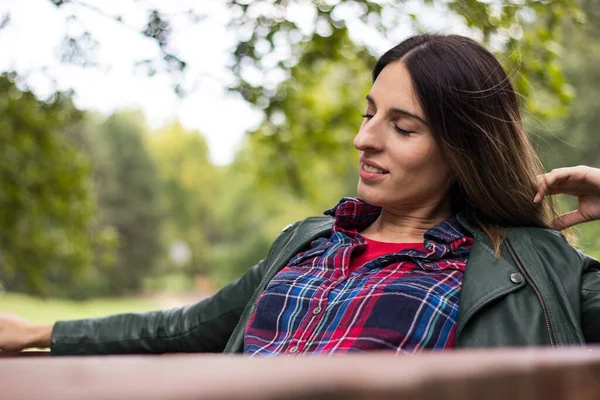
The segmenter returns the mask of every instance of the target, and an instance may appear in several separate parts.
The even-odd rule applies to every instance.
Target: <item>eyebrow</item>
[[[416,119],[426,125],[428,125],[426,121],[422,118],[417,115],[403,109],[396,108],[392,108],[388,111],[391,113],[398,114],[408,117]],[[375,106],[376,104],[373,98],[369,95],[366,95],[366,100],[371,103]]]

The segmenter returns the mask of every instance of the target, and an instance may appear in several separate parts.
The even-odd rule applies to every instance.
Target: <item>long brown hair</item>
[[[385,53],[378,61],[373,71],[374,81],[385,66],[398,60],[405,64],[411,76],[413,85],[432,132],[456,180],[450,194],[455,212],[465,211],[469,220],[489,236],[498,255],[504,236],[504,228],[511,226],[525,226],[551,228],[551,222],[557,215],[556,208],[548,197],[540,205],[533,202],[536,191],[536,176],[545,171],[523,127],[519,101],[508,76],[495,56],[475,41],[458,35],[442,35],[424,34],[409,38]]]

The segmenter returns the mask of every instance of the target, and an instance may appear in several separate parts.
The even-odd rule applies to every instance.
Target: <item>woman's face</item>
[[[410,209],[437,205],[445,199],[452,182],[449,170],[438,146],[431,133],[413,88],[409,73],[403,62],[397,61],[387,65],[378,76],[367,98],[367,107],[364,120],[354,140],[354,145],[359,151],[360,176],[358,186],[358,195],[366,202],[377,206]]]

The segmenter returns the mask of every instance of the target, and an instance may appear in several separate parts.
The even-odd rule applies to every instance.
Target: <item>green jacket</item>
[[[480,231],[469,225],[463,216],[458,215],[458,221],[474,235],[474,242],[467,265],[462,287],[455,347],[533,346],[538,345],[561,346],[600,341],[600,262],[572,248],[559,232],[536,228],[510,228],[501,250],[501,258],[495,259],[489,239]],[[56,355],[185,352],[242,352],[245,327],[256,306],[257,300],[269,281],[287,264],[290,258],[307,247],[315,238],[330,236],[333,219],[328,217],[312,217],[289,226],[276,238],[267,257],[249,270],[244,276],[225,287],[213,296],[193,305],[176,309],[138,314],[122,314],[104,318],[57,322],[53,328],[51,352]]]

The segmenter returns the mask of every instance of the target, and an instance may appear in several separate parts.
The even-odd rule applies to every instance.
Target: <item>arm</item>
[[[243,277],[229,284],[213,296],[190,306],[163,311],[158,311],[140,314],[124,314],[98,319],[91,319],[56,323],[52,332],[51,343],[52,354],[62,355],[71,354],[112,354],[135,353],[192,352],[221,352],[225,346],[243,311],[263,275],[264,262],[261,261],[247,272]]]
[[[261,261],[241,278],[229,284],[213,296],[190,306],[169,310],[137,314],[121,314],[103,318],[68,321],[58,321],[53,327],[33,324],[25,321],[19,324],[8,323],[0,317],[0,349],[16,351],[29,347],[51,347],[52,355],[73,355],[182,352],[219,352],[223,350],[245,307],[264,274],[265,263]]]

